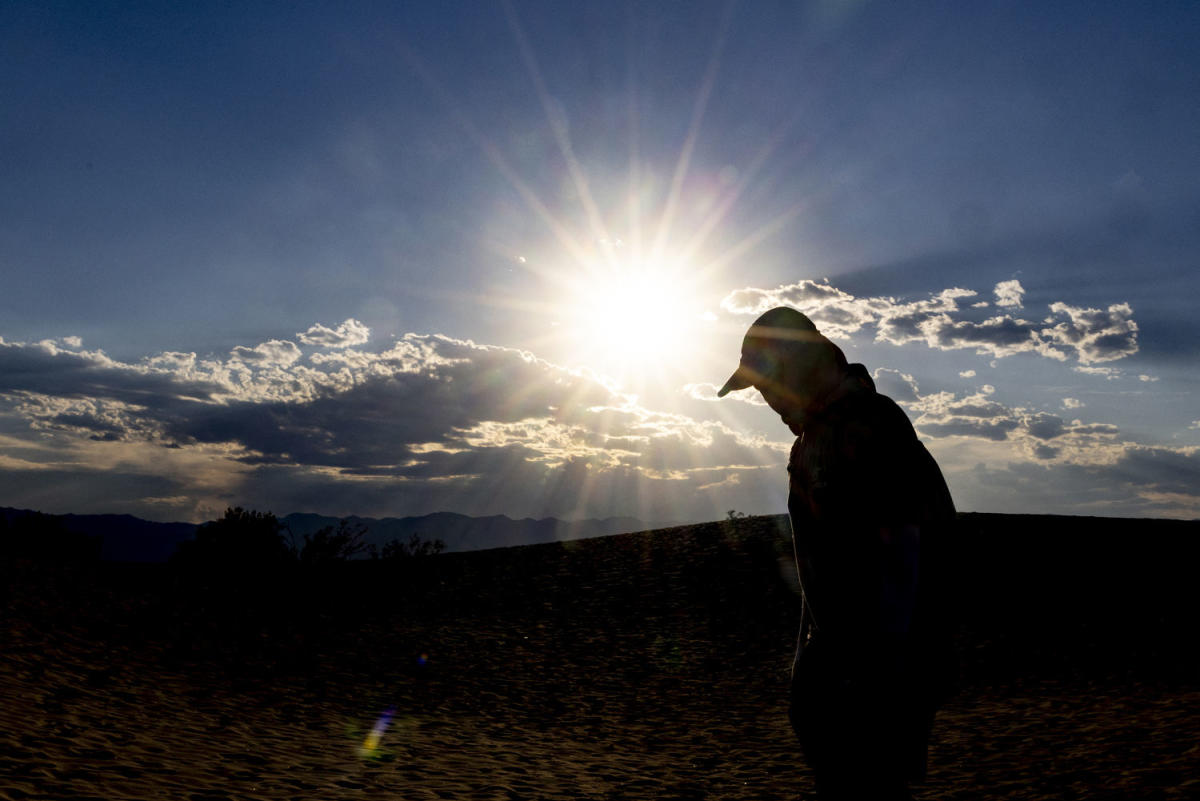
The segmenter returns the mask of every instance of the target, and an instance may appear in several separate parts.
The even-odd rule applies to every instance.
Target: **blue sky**
[[[807,3],[78,4],[4,3],[0,16],[0,408],[0,505],[202,521],[235,504],[276,511],[399,516],[445,510],[474,514],[696,520],[785,510],[788,432],[750,390],[716,402],[714,392],[734,366],[743,330],[759,311],[782,302],[803,309],[904,407],[946,474],[960,511],[1200,517],[1200,406],[1195,378],[1200,236],[1200,8],[1190,3],[895,3],[825,0]]]

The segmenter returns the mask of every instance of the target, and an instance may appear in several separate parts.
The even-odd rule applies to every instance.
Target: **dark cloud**
[[[994,465],[978,464],[974,470],[956,475],[956,494],[972,498],[973,507],[982,511],[1111,515],[1131,517],[1172,517],[1194,519],[1200,515],[1200,498],[1195,491],[1200,482],[1200,452],[1158,447],[1126,445],[1108,462],[1064,462],[1054,448],[1042,446],[1043,450],[1035,454],[1036,462],[1017,461]],[[1014,499],[1019,499],[1019,506],[1014,510]]]
[[[919,387],[912,376],[890,368],[879,368],[872,374],[878,391],[883,394],[902,404],[913,402],[918,400]]]
[[[613,402],[613,394],[599,383],[507,349],[464,348],[451,340],[429,339],[417,342],[430,349],[431,359],[412,370],[403,358],[386,354],[370,362],[346,389],[324,387],[314,399],[303,402],[246,400],[198,409],[168,422],[165,434],[183,442],[236,442],[265,459],[288,458],[299,464],[322,465],[385,473],[412,456],[409,446],[415,443],[447,443],[483,421],[512,422],[529,418],[550,419],[558,408],[560,415],[576,414],[575,406],[591,407]]]
[[[783,509],[787,486],[760,473],[781,472],[788,445],[739,432],[720,422],[649,410],[589,372],[565,369],[520,350],[479,345],[449,337],[409,335],[375,352],[348,347],[293,360],[277,339],[245,351],[284,354],[249,367],[241,356],[203,360],[190,353],[165,353],[131,364],[51,343],[0,343],[0,391],[0,468],[21,479],[6,484],[6,500],[37,508],[77,508],[129,511],[160,519],[205,519],[229,504],[341,514],[415,514],[450,509],[468,513],[571,517],[628,514],[651,520],[712,519],[730,509]],[[1183,450],[1146,448],[1119,441],[1115,425],[1066,420],[1056,414],[1006,406],[989,385],[962,397],[944,391],[923,395],[911,375],[881,368],[874,373],[881,390],[907,405],[919,432],[936,446],[947,440],[995,451],[1002,463],[1041,465],[1075,476],[1089,470],[1107,482],[1125,481],[1121,494],[1138,508],[1179,511],[1195,500],[1196,454]],[[686,391],[694,398],[710,398],[713,387],[696,385]],[[943,310],[954,297],[938,296],[927,303]]]
[[[1008,438],[1009,433],[1017,429],[1020,425],[1018,421],[1005,419],[988,421],[981,419],[959,418],[943,422],[927,421],[920,424],[920,433],[933,437],[950,437],[954,436],[969,437],[976,437],[996,441],[1002,441]]]
[[[1200,449],[1183,450],[1160,447],[1133,445],[1125,450],[1121,459],[1110,468],[1114,477],[1122,478],[1134,486],[1145,488],[1152,493],[1194,497],[1200,484]]]
[[[110,440],[119,439],[126,433],[126,427],[116,421],[105,419],[93,414],[81,413],[64,413],[47,418],[46,422],[52,426],[70,429],[82,429],[90,432],[93,437],[100,437]]]
[[[29,344],[0,342],[0,394],[20,392],[62,397],[101,397],[131,403],[138,403],[145,400],[191,398],[210,400],[225,389],[219,382],[172,371],[125,364],[110,359],[102,352],[64,350],[49,342]]]
[[[1046,440],[1061,436],[1067,432],[1064,421],[1059,416],[1043,413],[1038,413],[1030,417],[1026,424],[1028,433],[1037,439]]]
[[[1038,337],[1037,328],[1028,321],[1005,316],[992,317],[982,322],[965,321],[953,321],[947,314],[925,319],[921,326],[922,338],[932,347],[944,350],[970,349],[1000,357],[1022,352],[1037,351],[1047,352]],[[897,339],[888,339],[885,332],[884,340],[900,344]]]
[[[407,335],[381,352],[343,349],[306,367],[294,344],[275,339],[253,348],[235,348],[228,361],[198,360],[191,354],[167,353],[134,365],[37,346],[9,346],[9,364],[24,359],[37,380],[9,381],[1,410],[8,420],[23,419],[29,429],[55,432],[62,447],[78,447],[79,440],[123,442],[143,459],[151,452],[176,454],[164,471],[189,469],[187,459],[210,458],[231,466],[223,478],[207,464],[208,503],[233,502],[257,491],[299,505],[278,508],[312,508],[313,499],[293,489],[319,485],[327,491],[322,504],[344,508],[347,499],[360,498],[391,513],[451,509],[476,513],[521,512],[561,515],[655,514],[654,519],[690,519],[697,507],[696,488],[706,485],[708,498],[731,504],[738,471],[771,464],[781,468],[786,445],[740,435],[724,425],[646,409],[586,371],[564,369],[519,350],[479,345],[442,336]],[[204,402],[180,398],[179,386],[194,393],[200,374],[210,377]],[[249,354],[260,356],[252,367],[246,364]]]
[[[2,505],[46,511],[65,512],[83,510],[96,513],[123,513],[159,518],[162,510],[158,505],[145,499],[175,496],[189,491],[186,476],[173,477],[135,469],[131,467],[96,469],[73,465],[69,468],[59,467],[28,469],[0,468],[0,484],[4,489]],[[64,501],[72,505],[64,508]]]
[[[1061,451],[1057,448],[1043,444],[1036,444],[1033,449],[1033,454],[1036,459],[1043,460],[1051,460],[1057,457]]]

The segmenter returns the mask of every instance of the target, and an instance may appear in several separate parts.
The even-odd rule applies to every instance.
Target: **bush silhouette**
[[[181,544],[172,558],[173,562],[192,570],[228,575],[272,573],[294,561],[294,553],[283,537],[284,527],[273,514],[235,508],[227,508],[222,518],[201,525],[197,530],[195,539]]]
[[[406,544],[398,539],[393,539],[384,546],[380,555],[384,560],[389,560],[429,556],[441,553],[445,548],[445,542],[439,539],[427,540],[421,538],[417,533],[413,533]]]
[[[305,535],[304,544],[298,554],[299,563],[305,566],[321,566],[353,559],[359,556],[376,556],[375,549],[364,541],[368,529],[361,523],[353,523],[347,519],[341,519],[336,527],[327,525],[311,535]]]
[[[335,526],[327,526],[304,538],[303,545],[297,548],[285,539],[286,527],[272,514],[234,507],[226,509],[223,517],[199,526],[195,539],[181,544],[172,558],[172,562],[192,572],[225,575],[243,573],[259,575],[274,573],[289,565],[298,564],[307,567],[320,567],[360,558],[393,560],[436,555],[445,550],[445,542],[439,539],[424,539],[414,532],[406,543],[395,538],[380,549],[366,541],[368,530],[364,523],[343,519]]]

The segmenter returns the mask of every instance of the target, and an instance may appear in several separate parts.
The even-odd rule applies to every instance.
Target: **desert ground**
[[[168,566],[4,560],[0,590],[0,799],[597,799],[798,799],[813,791],[785,716],[785,697],[798,613],[785,518],[762,517],[574,542],[415,558],[399,564],[349,563],[319,574],[206,584],[182,581]],[[1165,530],[1083,526],[1049,548],[1027,524],[1017,532],[998,516],[964,516],[960,687],[938,716],[927,783],[914,789],[922,799],[1200,799],[1200,675],[1193,652],[1196,606],[1184,584],[1196,553],[1195,527]]]

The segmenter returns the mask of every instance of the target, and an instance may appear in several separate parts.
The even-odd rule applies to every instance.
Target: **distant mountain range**
[[[422,516],[378,519],[352,516],[343,519],[366,527],[365,541],[380,548],[392,540],[407,542],[414,534],[424,540],[441,540],[449,551],[464,551],[578,539],[665,527],[673,523],[649,523],[628,517],[566,521],[554,518],[532,519],[513,519],[503,515],[478,517],[442,512]],[[198,524],[152,522],[129,515],[106,514],[94,515],[63,514],[46,516],[58,522],[66,533],[98,540],[101,559],[108,561],[165,562],[180,543],[194,537]],[[327,526],[336,526],[342,518],[295,512],[280,519],[299,546],[304,538]],[[0,507],[0,515],[7,524],[38,513],[29,510]]]

